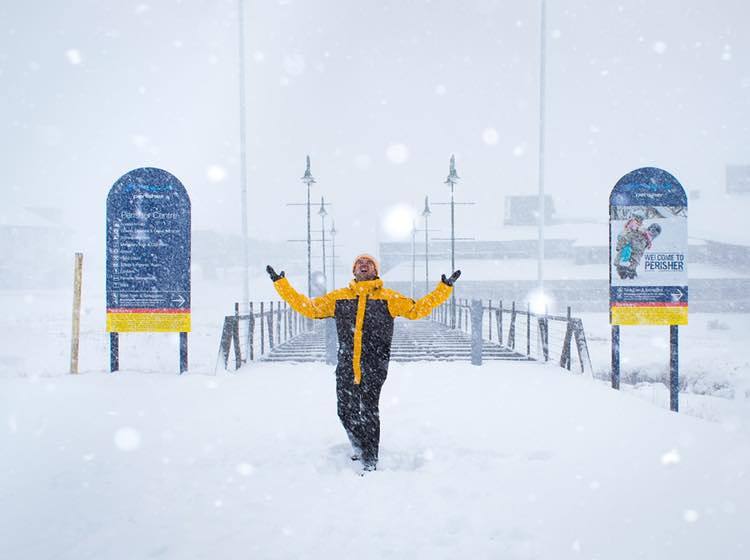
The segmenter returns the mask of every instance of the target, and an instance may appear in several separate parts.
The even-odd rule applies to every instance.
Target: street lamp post
[[[428,222],[431,212],[428,203],[428,198],[429,197],[425,196],[425,206],[422,215],[424,219],[425,247],[425,294],[429,293],[429,242],[428,237],[429,233],[429,226]]]
[[[335,223],[332,219],[332,223],[330,231],[331,239],[331,259],[332,289],[335,289],[336,284],[335,277],[335,237],[337,232],[335,228]]]
[[[249,293],[249,250],[248,227],[248,219],[247,170],[246,139],[245,79],[244,32],[244,23],[243,0],[238,0],[238,32],[239,66],[239,96],[240,114],[239,118],[240,140],[240,179],[241,201],[241,214],[243,265],[243,301],[247,304],[250,298]]]
[[[544,176],[545,136],[545,75],[546,53],[546,0],[541,0],[540,31],[540,58],[539,99],[539,146],[538,171],[538,281],[540,297],[543,297],[544,275],[544,260],[545,256],[544,245],[544,231],[546,214],[545,203]]]
[[[451,272],[456,270],[455,265],[455,212],[454,187],[460,178],[457,174],[455,166],[455,156],[451,154],[449,170],[449,173],[444,184],[449,184],[451,191],[450,205],[451,209]],[[451,327],[455,328],[456,319],[455,314],[455,289],[454,289],[451,296]]]
[[[310,156],[306,155],[306,168],[304,176],[300,179],[307,185],[307,255],[308,296],[308,298],[312,296],[311,252],[311,218],[310,195],[310,188],[312,184],[317,183],[311,173],[311,167]]]
[[[327,212],[325,209],[324,197],[321,197],[321,205],[318,213],[321,217],[321,232],[322,237],[321,239],[322,255],[323,275],[324,289],[327,293],[328,287],[327,288],[326,260],[325,232],[325,217],[327,216]]]
[[[412,263],[411,286],[411,298],[415,300],[416,267],[416,233],[417,235],[416,221],[413,221],[412,234]]]

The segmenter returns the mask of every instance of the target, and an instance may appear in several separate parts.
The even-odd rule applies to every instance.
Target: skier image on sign
[[[346,432],[353,449],[352,460],[362,460],[363,471],[374,471],[377,466],[380,434],[379,405],[380,392],[387,376],[395,318],[421,319],[448,299],[461,272],[456,269],[449,278],[444,275],[434,290],[416,301],[384,286],[378,275],[378,263],[372,256],[364,254],[357,257],[353,265],[354,278],[348,286],[311,299],[297,292],[286,279],[283,271],[279,274],[269,265],[266,269],[278,293],[294,310],[311,319],[335,318],[339,344],[336,383],[338,415]]]
[[[621,279],[633,279],[637,277],[637,268],[646,249],[650,249],[652,245],[653,240],[661,234],[661,225],[653,223],[644,230],[639,229],[643,219],[639,216],[635,216],[626,223],[623,233],[618,234],[616,248],[615,266],[618,274]]]

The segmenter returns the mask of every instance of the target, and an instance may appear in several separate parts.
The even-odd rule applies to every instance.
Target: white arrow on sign
[[[679,288],[676,292],[672,292],[670,295],[672,296],[672,300],[675,301],[680,301],[682,298],[684,294]]]
[[[186,301],[182,295],[178,295],[177,297],[172,299],[172,303],[176,303],[178,307],[182,307]]]

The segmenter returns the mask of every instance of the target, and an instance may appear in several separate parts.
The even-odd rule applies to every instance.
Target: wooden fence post
[[[544,317],[538,317],[538,323],[539,333],[541,341],[542,350],[542,354],[545,362],[549,360],[549,347],[548,343],[549,337],[548,321],[546,313]]]
[[[530,309],[530,303],[527,302],[527,306],[526,315],[527,319],[526,324],[526,329],[527,349],[527,356],[530,356],[530,316],[531,318]]]
[[[488,339],[491,343],[492,339],[492,322],[493,314],[492,301],[490,298],[488,301],[488,322],[489,328],[488,335]]]
[[[269,301],[269,310],[267,314],[268,328],[269,353],[274,347],[273,318],[274,314],[274,306],[273,301]]]
[[[228,367],[228,360],[231,347],[233,332],[233,317],[226,316],[224,321],[220,345],[219,354],[224,366],[225,371]]]
[[[569,319],[566,326],[566,331],[564,337],[560,361],[560,367],[568,369],[570,372],[571,354],[571,344],[573,333],[573,328]]]
[[[254,352],[254,344],[255,324],[254,307],[253,302],[249,302],[249,324],[248,328],[249,332],[248,339],[249,337],[249,352],[248,356],[251,361],[255,359]]]
[[[278,303],[276,311],[276,338],[277,344],[281,344],[282,340],[281,339],[281,324],[282,320],[281,309],[281,303]]]
[[[503,302],[504,301],[500,300],[497,312],[497,319],[498,323],[497,328],[498,336],[498,340],[501,346],[503,343]]]
[[[252,331],[250,326],[251,324],[251,318],[249,317],[251,314],[251,302],[247,302],[248,306],[248,327],[246,333],[244,344],[244,353],[246,357],[246,362],[252,361],[253,358],[251,354],[251,335]]]
[[[264,355],[265,351],[265,337],[264,314],[264,303],[262,300],[260,303],[260,312],[259,316],[260,330],[260,356]]]
[[[239,303],[235,301],[234,310],[234,314],[232,328],[232,344],[234,345],[235,359],[235,370],[240,369],[242,362],[242,357],[240,345],[239,330]]]
[[[70,374],[79,374],[80,325],[81,296],[82,280],[82,271],[83,253],[75,253],[74,268],[74,280],[72,316],[71,350],[70,359]]]
[[[289,312],[287,303],[285,300],[284,305],[284,341],[287,341],[289,338],[288,334],[289,332]]]
[[[481,300],[471,300],[471,323],[471,361],[472,365],[482,365],[482,360],[483,340],[482,336],[483,316],[483,306]]]

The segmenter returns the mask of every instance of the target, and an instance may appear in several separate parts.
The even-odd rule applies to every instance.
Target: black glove
[[[273,268],[269,265],[267,265],[266,270],[270,277],[273,282],[275,282],[280,279],[285,277],[285,272],[283,271],[279,274],[277,274]]]
[[[445,274],[442,274],[441,281],[445,284],[452,287],[457,279],[459,278],[461,274],[461,270],[455,270],[450,277],[446,278]]]

